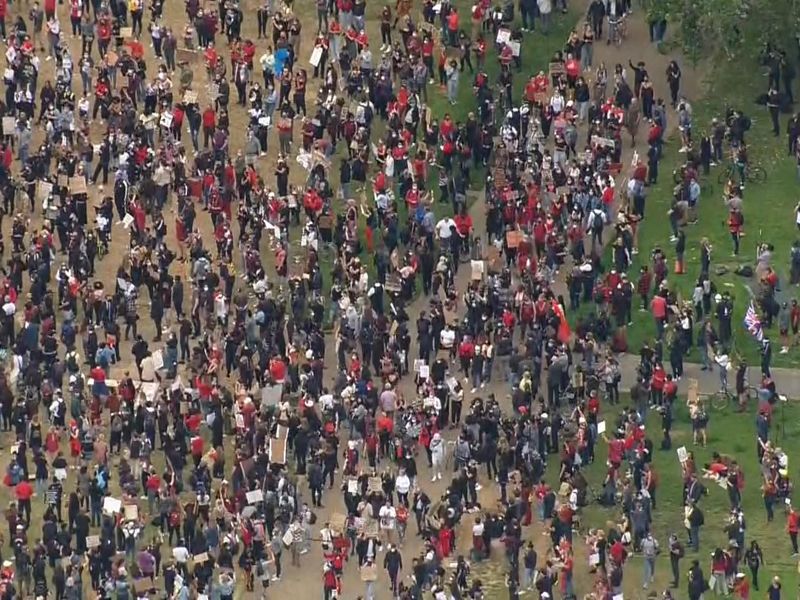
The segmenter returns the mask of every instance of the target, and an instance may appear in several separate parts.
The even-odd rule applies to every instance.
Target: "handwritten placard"
[[[105,497],[103,503],[103,512],[107,514],[116,514],[120,512],[122,508],[122,503],[119,499],[112,497]]]
[[[14,135],[16,128],[16,117],[2,117],[2,129],[4,135]]]
[[[45,202],[49,197],[52,193],[53,189],[53,184],[49,182],[40,180],[36,182],[36,197],[37,201],[41,202]]]
[[[74,195],[87,193],[87,188],[85,178],[82,176],[75,176],[68,179],[68,187],[70,194]]]
[[[248,504],[255,504],[263,501],[263,493],[261,489],[257,490],[253,490],[246,493],[246,497]]]

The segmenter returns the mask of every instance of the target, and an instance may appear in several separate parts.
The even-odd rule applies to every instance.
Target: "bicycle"
[[[623,16],[615,19],[609,17],[608,26],[609,24],[608,40],[608,44],[614,43],[619,46],[627,36],[627,18]]]
[[[725,168],[718,174],[718,183],[723,184],[730,180],[741,180],[740,183],[765,183],[767,180],[767,172],[763,167],[756,165],[745,164],[742,170],[735,162],[729,162]]]
[[[710,403],[711,407],[718,411],[721,411],[727,408],[733,397],[731,393],[727,389],[723,390],[722,389],[717,391],[717,392],[710,396]]]
[[[738,395],[729,391],[727,390],[720,390],[710,396],[710,405],[716,410],[721,411],[725,409],[732,401],[738,404],[739,400]],[[744,392],[745,400],[748,404],[758,399],[758,388],[751,386],[747,386]]]

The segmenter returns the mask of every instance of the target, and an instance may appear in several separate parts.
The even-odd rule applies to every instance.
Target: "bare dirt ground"
[[[639,15],[634,15],[627,40],[619,47],[595,43],[595,65],[604,60],[611,74],[615,63],[627,64],[628,59],[645,61],[654,81],[658,95],[665,97],[667,93],[664,71],[671,57],[660,54],[648,40],[648,35]],[[283,553],[284,575],[282,580],[270,588],[269,596],[287,593],[309,598],[321,594],[322,558],[318,545],[314,544],[312,550],[301,558],[302,568],[290,567],[288,553]],[[300,66],[306,66],[316,28],[315,5],[309,0],[300,0],[294,3],[294,9],[304,27],[298,58]],[[114,226],[112,252],[99,263],[97,278],[111,285],[119,262],[127,249],[127,236],[121,226]],[[242,37],[254,40],[257,46],[256,61],[266,48],[267,40],[257,40],[256,0],[243,0],[244,19]],[[179,36],[187,20],[181,2],[166,2],[163,23],[170,26]],[[243,145],[246,120],[244,109],[231,104],[232,145],[235,150]],[[364,585],[360,581],[355,566],[351,564],[345,568],[342,598],[353,598],[363,593]],[[273,130],[270,134],[270,152],[257,163],[260,171],[267,183],[274,182],[273,172],[277,147],[277,136]],[[319,525],[335,512],[343,512],[344,506],[338,489],[326,493],[323,502],[326,508],[319,513]],[[420,540],[412,534],[414,527],[409,525],[409,534],[402,550],[406,576],[410,573],[411,560],[421,551]],[[423,455],[418,461],[420,472],[420,485],[434,498],[445,490],[446,482],[431,483]],[[686,65],[682,65],[684,93],[689,99],[696,98],[700,88],[698,75]],[[377,2],[368,6],[368,32],[376,47],[379,39],[378,18],[382,4]],[[199,62],[194,65],[194,88],[200,92],[201,104],[207,81],[205,70]],[[143,40],[150,74],[155,72],[156,63],[146,30],[148,12]],[[477,231],[483,230],[485,215],[482,201],[476,201],[472,209]],[[546,552],[545,539],[534,525],[525,536],[535,540],[542,557]],[[199,210],[197,222],[204,236],[211,240],[212,231],[209,218]],[[8,24],[20,13],[27,17],[27,3],[15,2],[9,9]],[[390,597],[386,577],[382,573],[375,591],[380,600]],[[62,29],[69,29],[69,4],[62,4],[57,7]],[[305,172],[292,160],[291,183],[302,184],[305,179]],[[147,339],[152,338],[153,333],[146,306],[143,302],[142,328]],[[39,82],[54,78],[53,65],[52,61],[44,63]],[[409,310],[412,323],[428,302],[422,297]],[[502,384],[495,384],[481,393],[494,392],[499,399],[505,398],[506,390]],[[492,505],[494,486],[485,480],[483,495],[488,505]],[[90,190],[90,204],[96,204],[106,191],[93,186]],[[69,41],[75,63],[80,56],[80,41],[73,38]],[[133,366],[125,360],[114,369],[113,375],[118,376]],[[226,59],[228,55],[223,36],[217,35],[217,48]],[[314,80],[310,78],[308,102],[311,106],[316,93]],[[0,505],[5,505],[11,499],[7,489],[1,489]],[[585,590],[586,576],[578,576],[577,591]],[[411,396],[414,391],[406,381],[401,390]],[[640,133],[637,148],[640,155],[644,154],[641,140],[646,137]],[[123,358],[130,358],[130,347],[123,343]],[[10,218],[4,224],[6,240],[10,235]],[[625,157],[629,162],[632,149],[626,144]],[[257,597],[242,591],[236,596],[243,598]],[[203,3],[208,9],[216,10],[216,3]],[[165,215],[172,235],[172,221],[170,215]],[[260,81],[260,73],[257,66],[253,77]],[[266,243],[261,252],[271,255]],[[93,130],[99,136],[100,126],[95,125]],[[584,560],[579,544],[579,561]],[[672,127],[675,122],[674,114],[670,114]],[[640,131],[647,131],[644,123]],[[463,278],[468,276],[462,268]],[[32,217],[35,225],[38,217]],[[65,488],[70,489],[69,480]]]

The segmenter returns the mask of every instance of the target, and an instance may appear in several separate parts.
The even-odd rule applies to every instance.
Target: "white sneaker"
[[[431,482],[435,482],[437,479],[437,477],[435,473],[433,477],[432,476]]]
[[[471,387],[471,393],[473,394],[477,392],[477,388],[473,387],[472,389]]]
[[[787,354],[789,351],[788,347],[785,347],[785,346],[781,348],[780,353],[781,354]]]

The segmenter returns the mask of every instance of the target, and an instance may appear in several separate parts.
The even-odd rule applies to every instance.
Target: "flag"
[[[751,300],[750,304],[746,312],[744,319],[744,327],[760,342],[762,341],[764,336],[760,320],[755,308],[753,301]]]
[[[551,303],[554,312],[558,317],[560,322],[557,334],[560,342],[564,344],[570,343],[571,331],[563,309],[560,303],[554,299]]]

